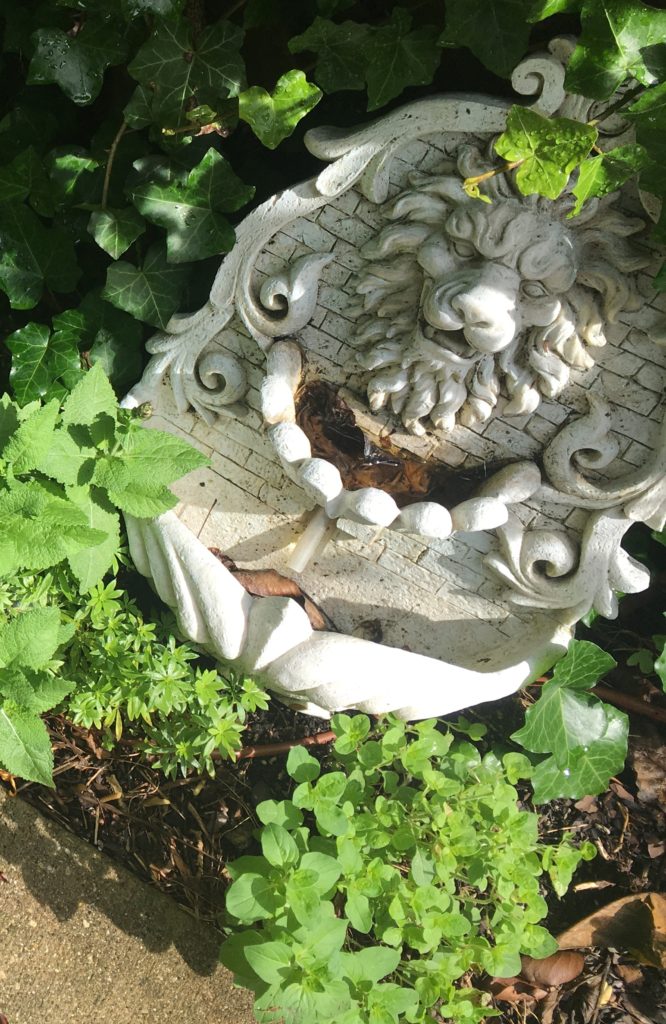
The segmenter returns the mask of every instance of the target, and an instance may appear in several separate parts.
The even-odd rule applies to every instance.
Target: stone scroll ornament
[[[238,227],[236,245],[220,266],[207,306],[194,314],[176,318],[148,344],[152,361],[124,404],[152,403],[160,427],[183,432],[211,454],[213,498],[204,508],[191,489],[177,510],[152,520],[126,519],[134,563],[176,614],[181,631],[220,660],[254,675],[290,705],[320,716],[351,708],[412,718],[440,715],[506,695],[544,672],[565,650],[576,621],[592,609],[610,618],[617,613],[617,593],[644,590],[649,574],[621,548],[621,538],[634,520],[661,529],[665,518],[666,435],[659,425],[663,330],[640,273],[652,263],[639,199],[620,192],[589,202],[575,218],[569,192],[555,201],[519,195],[507,174],[492,178],[487,203],[466,195],[462,181],[494,166],[493,139],[504,129],[510,103],[480,96],[440,96],[413,103],[356,130],[315,129],[306,136],[307,149],[328,164],[317,177],[275,196],[252,212]],[[451,476],[492,463],[471,494],[447,501],[427,493],[397,500],[386,487],[351,485],[335,459],[317,454],[298,411],[303,388],[326,381],[346,398],[371,441],[431,465],[438,460]],[[355,629],[318,631],[294,597],[254,597],[211,551],[213,545],[235,559],[291,571],[326,610],[326,589]],[[590,102],[562,90],[570,43],[556,39],[547,53],[529,58],[516,69],[511,83],[538,111],[586,120],[595,115]],[[354,616],[378,623],[376,640],[355,628]],[[395,594],[395,608],[386,641],[381,619]],[[399,605],[401,589],[415,596]]]

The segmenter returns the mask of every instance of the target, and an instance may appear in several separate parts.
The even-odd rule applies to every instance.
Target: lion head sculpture
[[[606,343],[604,325],[614,321],[620,311],[639,306],[631,273],[647,265],[649,258],[626,240],[645,225],[612,208],[616,195],[589,202],[580,214],[572,218],[573,198],[569,192],[556,201],[517,195],[504,175],[489,180],[489,203],[467,196],[462,179],[487,169],[477,147],[465,146],[443,173],[412,172],[410,186],[383,208],[389,222],[361,251],[367,262],[359,276],[356,290],[364,297],[356,334],[361,366],[370,371],[368,398],[372,411],[387,407],[400,418],[408,432],[425,434],[427,420],[439,431],[450,431],[458,421],[470,427],[488,421],[502,391],[508,400],[502,414],[513,417],[534,412],[543,396],[553,398],[566,386],[572,368],[586,369],[594,365],[593,351]]]

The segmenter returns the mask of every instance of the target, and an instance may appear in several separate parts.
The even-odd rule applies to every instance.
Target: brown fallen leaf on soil
[[[639,962],[655,967],[666,968],[666,896],[658,893],[644,893],[626,897],[615,901],[585,918],[558,936],[558,941],[561,949],[568,949],[592,946],[628,950]]]
[[[521,970],[520,975],[508,978],[495,977],[490,981],[489,988],[495,999],[516,1003],[520,1002],[533,1007],[547,996],[550,989],[559,987],[578,977],[584,967],[584,957],[579,953],[567,951],[559,951],[552,955],[539,960],[528,956],[521,956]]]
[[[323,630],[336,631],[336,627],[329,618],[302,589],[295,581],[272,569],[240,570],[233,561],[216,547],[210,547],[210,551],[235,577],[248,593],[257,597],[266,597],[285,596],[293,598],[304,608],[314,630]]]

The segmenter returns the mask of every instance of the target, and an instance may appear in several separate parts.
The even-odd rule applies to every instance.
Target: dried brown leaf
[[[585,918],[558,936],[558,940],[561,950],[592,946],[628,950],[642,963],[666,968],[666,896],[658,893],[645,893],[629,896],[615,901]]]
[[[535,985],[546,988],[557,987],[567,983],[580,975],[584,965],[584,958],[580,953],[561,950],[548,957],[541,959],[535,959],[529,956],[521,956],[522,965],[520,977]]]

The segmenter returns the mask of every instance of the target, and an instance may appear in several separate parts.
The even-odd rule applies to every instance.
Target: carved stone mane
[[[489,169],[477,148],[466,145],[459,149],[457,164],[440,173],[412,172],[409,188],[383,207],[386,224],[361,252],[367,261],[359,276],[357,290],[364,300],[356,334],[360,364],[369,371],[368,400],[373,411],[388,407],[412,434],[424,434],[427,425],[449,432],[458,422],[470,427],[489,420],[502,393],[506,396],[505,417],[534,413],[543,396],[555,398],[568,383],[571,369],[586,369],[594,365],[594,350],[606,343],[605,324],[615,322],[619,312],[638,306],[632,273],[646,266],[650,259],[628,241],[644,224],[613,208],[614,195],[590,203],[574,218],[571,193],[556,201],[516,195],[504,175],[489,179],[486,203],[466,195],[462,179]]]

